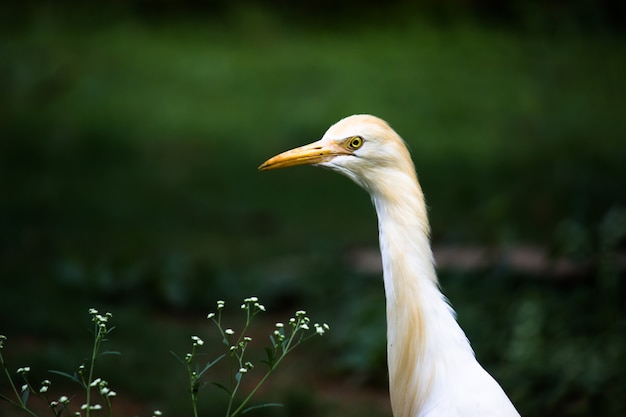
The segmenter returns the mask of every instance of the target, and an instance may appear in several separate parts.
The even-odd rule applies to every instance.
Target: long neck
[[[375,189],[370,189],[379,220],[380,244],[383,262],[385,291],[387,304],[388,346],[388,358],[391,401],[394,417],[416,417],[429,400],[432,389],[444,360],[441,353],[442,348],[451,344],[459,346],[473,356],[468,342],[454,317],[454,313],[439,290],[429,238],[429,227],[423,195],[414,172],[399,172]]]

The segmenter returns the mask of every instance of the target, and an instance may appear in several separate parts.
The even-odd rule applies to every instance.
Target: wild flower
[[[197,335],[191,335],[192,350],[179,360],[187,367],[194,417],[198,417],[197,400],[200,390],[206,383],[202,379],[214,364],[225,358],[230,362],[231,375],[229,382],[223,385],[217,384],[228,392],[230,396],[226,412],[226,417],[236,417],[258,406],[245,408],[253,396],[286,356],[301,343],[316,335],[323,335],[329,328],[327,324],[313,324],[315,331],[310,331],[309,320],[304,310],[299,310],[289,320],[289,326],[285,326],[282,322],[277,322],[273,331],[270,335],[270,346],[264,347],[267,359],[262,362],[267,366],[264,374],[259,375],[256,383],[246,395],[240,396],[242,378],[255,369],[255,364],[248,359],[248,349],[256,347],[252,344],[253,338],[246,335],[256,315],[267,310],[259,301],[258,297],[247,297],[241,306],[245,313],[245,321],[239,332],[230,327],[224,328],[221,323],[221,315],[226,303],[222,300],[217,301],[217,312],[211,312],[207,316],[218,328],[226,352],[202,367],[196,363],[198,353],[206,343]],[[1,398],[20,408],[32,417],[38,416],[25,404],[29,397],[37,397],[44,400],[56,417],[60,417],[64,413],[81,417],[90,417],[107,407],[109,416],[113,416],[111,399],[118,394],[108,386],[108,382],[94,375],[96,360],[102,354],[117,353],[108,351],[101,353],[101,346],[113,329],[110,325],[112,313],[100,314],[96,308],[90,308],[88,312],[92,320],[94,339],[91,355],[85,363],[79,365],[77,372],[73,374],[56,371],[52,372],[66,377],[82,386],[85,391],[79,398],[84,398],[84,403],[79,406],[80,410],[71,414],[69,408],[70,400],[68,396],[62,395],[56,401],[48,398],[51,382],[45,378],[36,391],[26,378],[31,370],[29,366],[18,367],[16,372],[25,380],[23,385],[15,385],[0,352],[0,369],[4,370],[15,396],[15,401],[0,394]],[[92,397],[98,393],[104,403],[95,403]],[[0,334],[0,349],[4,348],[5,336]],[[151,416],[158,417],[162,415],[161,410],[155,410]],[[264,404],[263,406],[270,406],[275,404]],[[234,401],[243,397],[238,403]]]
[[[246,335],[247,331],[257,314],[267,311],[266,307],[260,302],[258,296],[244,298],[239,308],[245,312],[245,321],[240,332],[230,327],[223,327],[221,320],[225,302],[221,300],[217,301],[217,312],[210,312],[206,317],[212,320],[222,336],[222,341],[226,352],[204,366],[195,364],[197,350],[204,344],[198,336],[192,336],[192,352],[185,355],[184,360],[179,360],[186,366],[189,377],[190,391],[192,401],[194,416],[198,417],[197,404],[199,388],[202,384],[201,380],[214,364],[224,358],[230,361],[230,367],[233,371],[229,384],[220,386],[228,392],[230,396],[225,416],[238,416],[248,410],[245,406],[260,387],[275,370],[283,359],[288,354],[301,343],[314,336],[323,335],[326,329],[321,325],[315,324],[315,331],[310,332],[309,319],[304,310],[296,311],[295,316],[289,319],[289,329],[287,330],[283,322],[275,322],[275,328],[270,336],[271,345],[265,348],[267,359],[263,361],[267,366],[265,374],[261,376],[257,383],[237,406],[235,401],[241,388],[241,381],[244,375],[250,372],[255,368],[255,364],[247,359],[248,351],[252,338]]]
[[[49,385],[42,385],[39,390],[40,393],[46,393],[48,391],[49,387]]]

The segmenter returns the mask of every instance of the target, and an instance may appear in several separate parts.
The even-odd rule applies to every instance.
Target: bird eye
[[[362,138],[359,136],[354,136],[348,140],[348,147],[353,150],[355,150],[359,148],[363,145],[363,138]]]

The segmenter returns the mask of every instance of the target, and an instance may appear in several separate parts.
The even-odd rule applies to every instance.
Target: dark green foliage
[[[387,119],[409,143],[429,205],[434,243],[514,247],[529,243],[581,262],[584,267],[572,279],[532,278],[496,265],[479,272],[443,272],[441,280],[479,357],[501,382],[525,416],[623,415],[626,407],[623,374],[626,370],[625,295],[623,258],[626,197],[626,125],[624,121],[626,50],[622,35],[600,31],[554,30],[506,30],[469,23],[463,15],[436,26],[406,14],[383,25],[372,19],[333,26],[306,24],[254,7],[229,12],[227,19],[213,18],[140,19],[136,10],[102,15],[78,8],[73,15],[34,7],[15,24],[3,27],[0,49],[0,331],[25,346],[11,348],[35,369],[73,369],[83,349],[81,315],[91,306],[112,311],[120,324],[116,332],[119,367],[106,368],[104,376],[150,409],[186,410],[184,380],[173,377],[177,364],[167,351],[182,351],[190,333],[198,333],[206,323],[197,323],[218,298],[231,302],[256,293],[274,310],[305,308],[331,325],[332,344],[304,349],[325,380],[353,381],[385,391],[384,300],[379,274],[356,272],[345,259],[352,248],[377,246],[376,220],[366,194],[344,178],[312,168],[259,174],[255,167],[277,152],[315,140],[339,117],[367,111]],[[295,415],[294,409],[305,408],[315,415],[333,415],[311,390],[289,383],[291,390],[268,392],[268,402],[283,402],[285,408],[256,410],[249,415]],[[213,408],[209,402],[198,405],[207,413]],[[295,368],[292,382],[301,377]]]

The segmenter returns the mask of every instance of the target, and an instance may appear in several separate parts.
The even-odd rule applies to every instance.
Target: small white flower
[[[112,397],[116,396],[116,392],[111,390],[107,393],[107,397]]]
[[[324,334],[325,330],[321,327],[316,327],[316,330],[317,334],[322,335]]]
[[[220,309],[224,308],[225,304],[226,303],[222,300],[218,300],[217,302],[217,306],[219,310]]]
[[[21,367],[17,369],[17,373],[20,374],[26,373],[30,372],[30,367],[26,366],[27,367]]]
[[[90,385],[91,387],[95,387],[96,386],[102,381],[101,378],[96,378]]]
[[[247,369],[242,367],[242,368],[239,369],[239,372],[242,373],[242,374],[247,372],[248,371]]]
[[[204,343],[204,341],[199,337],[194,335],[190,338],[192,339],[194,343],[193,344],[198,346],[202,346]]]
[[[108,321],[108,317],[107,316],[103,316],[99,314],[96,314],[95,316],[98,322],[99,321],[101,323],[106,323]]]
[[[94,315],[98,313],[98,310],[94,308],[91,308],[88,310],[89,314]]]
[[[241,309],[246,309],[247,305],[245,303],[241,305]]]
[[[231,351],[231,352],[237,350],[237,346],[233,345],[228,349]]]
[[[255,307],[261,311],[264,311],[265,313],[266,309],[265,306],[261,304],[258,303],[254,303]]]
[[[309,330],[309,326],[305,323],[304,323],[300,325],[300,328],[304,330]]]
[[[49,405],[51,405],[49,406],[53,408],[57,406],[58,406],[59,403],[56,401],[51,401]]]
[[[82,404],[80,408],[82,409],[80,410],[86,410],[88,406],[86,405],[88,404]]]
[[[63,395],[63,396],[60,397],[58,401],[60,403],[65,403],[63,404],[69,403],[69,399],[68,397]]]
[[[40,389],[39,392],[42,393],[46,393],[48,391],[48,387],[47,385],[43,385]]]
[[[330,328],[328,324],[324,323],[322,325],[325,330],[329,330]]]
[[[99,404],[96,404],[92,406],[91,405],[90,410],[101,410],[102,408],[103,407]]]
[[[226,333],[224,334],[233,335],[235,333],[234,330],[233,330],[229,328],[227,328],[224,332]]]
[[[207,317],[209,319],[213,319],[211,318],[215,317],[216,314],[213,312],[212,312],[208,314]]]
[[[105,395],[110,391],[109,388],[105,387],[102,387],[100,390],[100,394],[103,395]]]
[[[302,310],[299,310],[295,313],[296,317],[304,316],[306,315],[306,311]]]
[[[159,410],[155,410],[153,413],[154,416],[161,416],[162,414],[163,413]]]
[[[22,384],[21,391],[24,392],[28,389],[28,385],[27,384],[24,384],[23,386]]]
[[[275,327],[279,328],[283,328],[284,326],[284,324],[280,322],[279,322],[275,324]]]
[[[258,297],[254,296],[252,297],[250,297],[250,301],[252,302],[256,302],[258,301]]]
[[[252,341],[252,338],[248,336],[245,336],[244,339],[244,341],[248,342]]]

